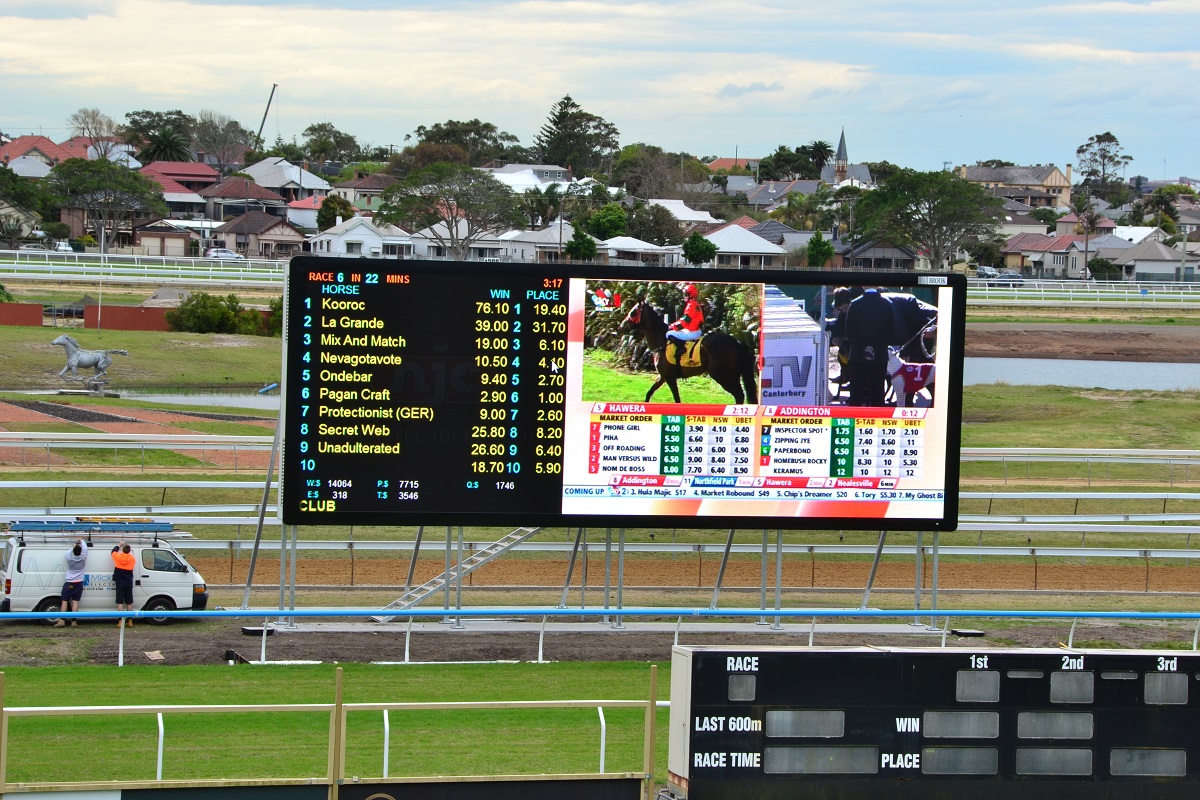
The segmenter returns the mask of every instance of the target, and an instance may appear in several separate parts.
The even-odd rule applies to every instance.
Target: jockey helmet
[[[698,299],[698,288],[693,284],[684,284],[682,288],[683,294],[689,299]]]

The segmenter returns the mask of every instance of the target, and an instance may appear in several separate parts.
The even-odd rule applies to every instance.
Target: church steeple
[[[840,184],[846,179],[848,171],[848,159],[845,136],[843,127],[836,152],[834,165],[835,171],[835,182]]]

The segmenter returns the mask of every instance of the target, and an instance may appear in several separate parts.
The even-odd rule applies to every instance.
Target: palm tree
[[[173,128],[164,127],[150,132],[147,136],[146,140],[142,147],[137,153],[137,159],[145,164],[155,161],[189,162],[194,160],[190,145],[190,138],[183,132]]]
[[[834,150],[828,141],[822,140],[814,140],[808,144],[809,154],[811,159],[815,166],[819,175],[824,166],[835,154]]]
[[[1081,195],[1076,195],[1072,200],[1072,208],[1077,218],[1076,231],[1082,233],[1085,238],[1084,262],[1080,277],[1086,279],[1089,274],[1090,236],[1096,229],[1101,216],[1092,203],[1089,192]]]
[[[553,219],[563,211],[563,197],[558,184],[551,184],[542,189],[534,187],[525,191],[522,198],[524,208],[529,217],[530,227],[535,229],[547,227]]]

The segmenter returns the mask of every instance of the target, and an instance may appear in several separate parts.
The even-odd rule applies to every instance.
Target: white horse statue
[[[86,380],[77,373],[79,368],[94,368],[96,372],[89,382],[97,380],[106,374],[107,369],[112,363],[111,354],[128,356],[129,352],[123,349],[99,350],[86,350],[81,348],[77,340],[66,334],[62,334],[52,341],[52,345],[63,346],[66,352],[67,364],[59,374],[66,380]],[[72,373],[69,378],[65,376],[68,370]]]
[[[900,356],[900,348],[889,347],[887,373],[895,393],[896,406],[902,408],[907,406],[910,401],[915,404],[915,395],[924,388],[928,391],[932,402],[935,378],[935,366],[930,363],[912,363],[904,361]]]

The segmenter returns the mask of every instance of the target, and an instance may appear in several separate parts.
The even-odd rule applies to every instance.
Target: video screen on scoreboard
[[[301,257],[290,262],[286,295],[281,513],[288,524],[365,524],[662,525],[951,530],[956,526],[966,279],[948,274],[767,271]]]

